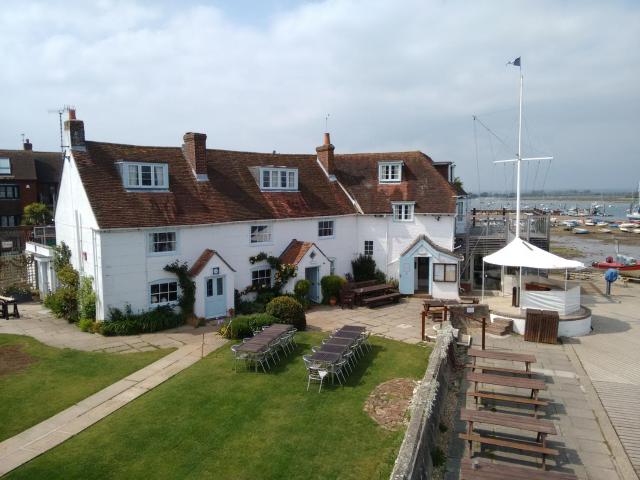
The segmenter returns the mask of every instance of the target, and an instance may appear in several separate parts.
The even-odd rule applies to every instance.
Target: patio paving
[[[21,318],[0,319],[0,333],[30,336],[50,346],[61,348],[70,348],[86,351],[96,351],[124,353],[140,352],[161,348],[177,348],[195,343],[202,344],[203,340],[203,334],[211,334],[217,332],[217,326],[213,324],[203,327],[196,328],[186,325],[177,328],[155,333],[128,336],[110,337],[80,331],[76,325],[70,324],[65,319],[57,319],[40,303],[33,302],[19,305]]]
[[[548,445],[560,451],[560,456],[548,458],[547,463],[549,470],[575,474],[579,479],[600,480],[611,480],[627,478],[608,442],[601,422],[603,410],[596,396],[590,393],[592,389],[590,380],[581,370],[570,346],[538,344],[526,342],[520,336],[512,335],[504,338],[486,337],[487,348],[520,353],[533,353],[538,361],[531,367],[547,383],[547,390],[540,392],[540,397],[551,401],[549,406],[540,410],[547,413],[539,418],[552,420],[559,434],[548,438]],[[474,443],[475,456],[507,464],[540,467],[539,455],[526,454],[513,450],[484,446],[480,454],[478,444]],[[449,452],[446,479],[459,479],[459,463],[465,453],[466,442],[457,438],[457,434],[466,431],[466,423],[456,419]],[[459,398],[459,406],[471,409],[476,409],[473,399],[467,397],[466,392],[472,387],[467,380],[462,381]],[[530,435],[499,427],[489,428],[485,425],[477,424],[476,429],[513,435],[517,433],[527,439]],[[497,410],[506,413],[523,413],[528,407],[511,407],[500,405]],[[511,389],[483,385],[482,390],[509,393]],[[522,368],[521,365],[500,362],[500,366],[507,366],[511,368]],[[478,363],[490,365],[495,362],[482,361]],[[479,344],[480,339],[474,336],[474,344]]]

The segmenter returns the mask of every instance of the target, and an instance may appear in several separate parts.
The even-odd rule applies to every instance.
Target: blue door
[[[227,312],[225,276],[214,276],[205,279],[205,318],[216,318],[226,316]]]
[[[415,290],[415,275],[414,258],[408,254],[401,258],[399,268],[400,268],[399,289],[400,293],[405,294],[414,294]]]
[[[316,303],[320,303],[320,280],[319,267],[310,267],[305,269],[305,279],[309,281],[311,285],[308,296],[309,296],[309,300]]]

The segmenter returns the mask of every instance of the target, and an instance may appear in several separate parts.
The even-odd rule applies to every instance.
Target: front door
[[[316,303],[320,303],[320,286],[319,271],[319,267],[311,267],[305,268],[305,279],[310,282],[311,286],[309,292],[309,300]]]
[[[416,257],[414,266],[416,279],[415,278],[416,291],[429,292],[429,257]]]
[[[226,316],[227,312],[225,276],[217,276],[205,278],[205,318],[217,318]]]

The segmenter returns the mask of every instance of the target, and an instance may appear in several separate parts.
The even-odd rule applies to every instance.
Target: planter
[[[337,300],[336,297],[330,297],[329,302],[329,303],[331,306],[335,306],[337,304]]]
[[[13,294],[7,295],[15,299],[17,303],[23,303],[32,301],[32,294],[30,293],[15,293]]]

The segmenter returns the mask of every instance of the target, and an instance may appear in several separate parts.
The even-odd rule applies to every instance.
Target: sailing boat
[[[640,220],[640,183],[639,181],[638,190],[638,202],[636,205],[632,205],[629,211],[629,214],[627,214],[627,218],[630,220]]]

